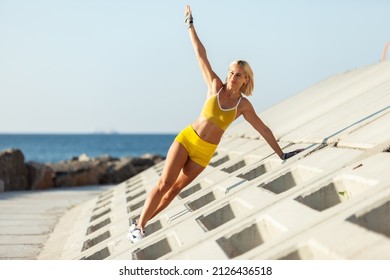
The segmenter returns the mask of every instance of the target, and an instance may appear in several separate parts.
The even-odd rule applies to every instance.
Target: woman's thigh
[[[195,162],[190,159],[188,159],[181,171],[175,183],[175,188],[179,189],[177,190],[181,190],[184,188],[189,184],[197,177],[198,177],[201,172],[205,169],[204,167]]]
[[[189,159],[187,150],[178,141],[174,141],[168,151],[167,155],[162,172],[160,180],[164,181],[164,183],[171,185],[175,182],[184,166]]]

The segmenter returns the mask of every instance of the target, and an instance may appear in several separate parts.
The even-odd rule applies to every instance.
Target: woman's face
[[[237,64],[235,64],[231,66],[228,73],[227,81],[228,87],[234,90],[238,90],[241,88],[243,84],[247,82],[247,78],[245,72],[243,68]]]

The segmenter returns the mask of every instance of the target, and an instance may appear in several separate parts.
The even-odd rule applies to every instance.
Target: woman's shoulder
[[[246,106],[251,105],[251,103],[249,99],[244,95],[242,95],[240,101],[240,106],[242,103],[242,106]]]
[[[248,109],[253,108],[252,104],[248,98],[244,95],[242,95],[242,96],[239,103],[238,109],[241,111],[246,111]]]
[[[220,84],[217,82],[213,82],[212,86],[213,87],[209,88],[207,96],[209,98],[213,96],[216,96],[217,95],[223,90],[224,84]]]
[[[211,92],[215,93],[216,95],[221,89],[222,91],[222,88],[226,85],[217,77],[215,77],[212,82],[211,88]]]

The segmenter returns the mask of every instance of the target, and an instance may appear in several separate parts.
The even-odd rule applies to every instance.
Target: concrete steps
[[[147,237],[137,244],[131,244],[126,237],[128,228],[132,219],[140,214],[146,195],[157,181],[163,167],[163,162],[83,203],[73,208],[63,216],[38,257],[42,259],[210,259],[390,259],[390,253],[390,133],[390,62],[383,62],[337,75],[321,82],[259,114],[274,132],[285,151],[304,148],[304,152],[286,161],[281,161],[252,127],[243,121],[227,131],[210,164],[203,173],[182,192],[163,213],[150,222],[146,229]]]

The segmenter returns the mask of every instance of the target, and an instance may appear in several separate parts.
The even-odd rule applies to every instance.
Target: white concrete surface
[[[273,131],[285,151],[304,147],[304,152],[286,161],[281,161],[254,129],[244,122],[238,123],[227,131],[210,164],[198,178],[179,194],[169,207],[149,224],[146,229],[147,237],[137,244],[131,244],[126,238],[131,219],[140,214],[146,195],[156,182],[161,172],[164,162],[72,208],[64,214],[46,242],[41,238],[34,242],[45,245],[44,249],[30,252],[31,257],[38,253],[37,259],[187,259],[193,260],[223,259],[390,259],[390,124],[390,62],[382,62],[337,75],[323,81],[259,114]],[[18,232],[29,232],[34,235],[39,228],[27,224],[16,229],[13,221],[8,222],[10,236],[6,241],[9,245],[18,241],[10,238]],[[38,231],[48,232],[46,223],[50,216],[45,216]],[[37,211],[32,203],[31,212]]]

